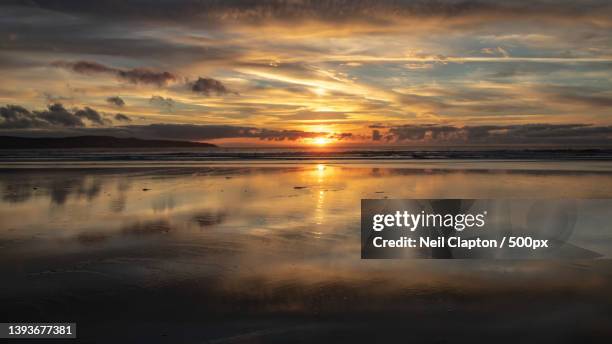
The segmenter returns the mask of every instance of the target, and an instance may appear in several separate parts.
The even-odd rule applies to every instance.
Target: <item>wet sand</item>
[[[612,196],[612,165],[608,162],[425,161],[421,162],[278,162],[227,163],[87,164],[54,165],[6,164],[0,170],[0,272],[3,277],[0,298],[2,321],[77,321],[79,339],[84,342],[218,343],[267,342],[482,342],[572,342],[590,340],[609,342],[612,337],[612,254],[611,227],[601,228],[604,240],[583,241],[580,245],[603,255],[599,260],[532,261],[402,260],[369,261],[360,259],[359,208],[361,198],[608,198]]]

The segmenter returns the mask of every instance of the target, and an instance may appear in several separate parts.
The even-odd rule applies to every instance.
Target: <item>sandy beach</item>
[[[373,339],[404,340],[416,339],[427,342],[470,342],[475,331],[498,342],[514,342],[527,338],[556,343],[572,338],[611,339],[609,327],[612,283],[610,241],[583,241],[582,246],[602,254],[602,259],[546,261],[432,260],[367,261],[359,259],[359,199],[366,198],[555,198],[604,198],[612,196],[612,169],[608,162],[523,162],[483,161],[478,163],[438,161],[381,164],[318,162],[274,162],[258,163],[201,163],[176,166],[158,162],[155,167],[109,163],[71,167],[17,164],[0,168],[1,272],[4,280],[0,296],[3,319],[53,319],[78,322],[79,338],[85,342],[128,342],[141,341],[165,343],[196,342],[291,342],[345,340],[370,343]]]

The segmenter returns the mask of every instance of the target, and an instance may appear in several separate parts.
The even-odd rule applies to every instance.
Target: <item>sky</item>
[[[562,0],[496,1],[492,0],[342,1],[238,1],[48,1],[2,1],[0,12],[0,135],[29,136],[107,135],[211,142],[227,146],[275,145],[279,146],[422,145],[612,145],[612,3],[608,0]]]

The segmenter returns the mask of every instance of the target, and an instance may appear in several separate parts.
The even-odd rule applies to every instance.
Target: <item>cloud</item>
[[[396,125],[382,122],[362,122],[364,127],[357,131],[320,132],[299,130],[280,129],[276,127],[264,127],[249,125],[208,125],[159,123],[143,125],[130,123],[132,119],[126,115],[118,113],[108,114],[102,113],[91,107],[67,108],[60,103],[55,103],[42,110],[30,110],[18,105],[6,105],[0,107],[0,127],[4,132],[32,134],[27,131],[58,135],[93,135],[130,136],[143,138],[195,140],[236,139],[243,138],[270,141],[296,141],[310,138],[325,137],[336,140],[362,141],[367,139],[377,143],[410,143],[426,145],[458,144],[475,145],[485,145],[498,144],[506,145],[525,144],[535,145],[548,144],[586,144],[599,146],[612,144],[612,126],[576,122],[564,124],[489,124],[485,125],[419,124]],[[590,103],[604,107],[607,103],[606,92],[593,88],[581,90],[568,87],[562,88],[549,87],[544,90],[551,94],[576,95],[585,96]],[[160,96],[152,96],[150,102],[156,104],[173,104],[173,99]],[[497,99],[498,95],[484,93],[484,99]],[[297,113],[310,119],[311,112],[303,110]],[[338,112],[320,113],[325,116],[343,114]],[[432,93],[433,89],[424,91]],[[371,134],[362,132],[369,130]]]
[[[353,133],[345,132],[343,133],[338,133],[331,135],[331,138],[341,141],[344,140],[350,140],[355,138],[356,137]]]
[[[180,124],[159,124],[124,126],[123,129],[138,137],[151,138],[180,139],[178,140],[207,140],[229,138],[256,138],[261,140],[274,141],[294,141],[300,139],[318,137],[326,133],[306,132],[298,130],[280,130],[250,127],[226,125],[202,125]]]
[[[121,107],[125,105],[125,101],[120,97],[118,96],[114,96],[112,97],[108,97],[106,100],[108,103],[116,106]]]
[[[306,132],[298,130],[281,130],[259,129],[254,129],[249,133],[254,137],[261,139],[259,140],[276,141],[285,141],[283,140],[295,141],[299,139],[309,138],[313,138],[321,136],[326,133],[310,132]]]
[[[86,108],[80,110],[76,110],[74,113],[75,116],[82,119],[86,119],[93,123],[97,124],[102,125],[107,123],[103,118],[97,111],[92,109],[88,107],[84,107]],[[55,104],[56,106],[60,104]]]
[[[28,117],[28,122],[21,126],[14,120],[0,122],[0,129],[11,129],[10,135],[29,137],[58,137],[88,135],[105,135],[119,137],[134,137],[148,139],[167,139],[193,141],[198,141],[231,138],[253,138],[268,141],[294,141],[306,138],[312,138],[324,136],[329,136],[328,133],[318,132],[309,132],[298,130],[281,130],[251,127],[227,125],[203,125],[181,124],[167,124],[163,123],[143,125],[127,125],[111,127],[85,127],[82,122],[72,125],[68,123],[61,125],[53,125],[40,119],[24,108],[17,106],[0,107],[0,114],[3,118]],[[119,121],[129,121],[129,117],[122,114],[116,114],[114,118]],[[338,139],[346,139],[352,137],[350,133],[336,134]],[[39,125],[33,125],[32,121],[40,121]],[[73,116],[73,120],[80,121],[79,117]],[[66,109],[64,113],[71,114]]]
[[[380,141],[382,139],[382,135],[381,135],[379,130],[372,130],[372,140],[375,141]]]
[[[326,111],[315,111],[303,110],[297,112],[293,114],[285,115],[278,115],[277,117],[284,120],[307,121],[317,121],[340,120],[347,119],[348,115],[342,112]]]
[[[516,0],[393,0],[323,1],[301,0],[224,1],[194,0],[135,2],[108,1],[34,0],[0,4],[0,13],[12,20],[1,20],[0,32],[5,32],[0,60],[6,78],[0,91],[6,104],[40,104],[45,93],[66,96],[62,98],[48,96],[47,103],[96,107],[96,100],[111,108],[104,100],[111,95],[129,96],[130,112],[118,107],[106,114],[116,125],[159,122],[230,123],[240,126],[301,129],[304,124],[326,125],[340,131],[352,131],[355,126],[379,123],[459,123],[472,124],[589,122],[610,124],[610,79],[612,4],[609,0]],[[596,92],[547,92],[537,89],[553,85],[600,89]],[[389,128],[361,128],[357,133],[373,137],[372,130],[377,129],[383,143]],[[132,123],[119,122],[113,117],[118,111],[135,116]],[[132,84],[166,85],[163,89],[136,86]],[[229,96],[232,91],[240,91],[240,97]],[[154,94],[164,96],[146,101]],[[147,113],[135,114],[137,107]],[[27,25],[17,18],[27,18]],[[438,135],[461,135],[449,132]],[[53,60],[58,68],[49,67]]]
[[[119,113],[114,116],[114,120],[126,122],[131,122],[131,118],[130,118],[126,115]]]
[[[52,63],[53,66],[69,69],[77,73],[91,75],[89,74],[104,73],[115,74],[120,70],[106,66],[96,62],[86,61],[69,62],[63,61],[57,61]]]
[[[48,110],[33,113],[34,116],[44,121],[50,126],[75,127],[80,127],[84,126],[84,124],[81,119],[87,115],[81,113],[81,116],[77,116],[64,108],[62,104],[57,103],[48,106]]]
[[[8,105],[6,106],[0,107],[0,117],[2,118],[2,122],[0,122],[0,129],[17,129],[32,128],[45,127],[50,125],[46,120],[39,118],[28,110],[20,106],[16,105]]]
[[[43,92],[43,95],[47,103],[59,103],[69,101],[74,101],[73,97],[52,94],[47,92]]]
[[[481,51],[483,54],[490,55],[497,55],[508,58],[510,56],[509,52],[505,49],[499,46],[495,48],[482,48]]]
[[[216,79],[199,77],[196,81],[191,84],[191,90],[194,92],[203,94],[207,96],[214,92],[217,95],[224,95],[230,93],[236,93],[227,89],[225,85]]]
[[[558,86],[546,86],[539,89],[552,100],[563,103],[587,106],[597,108],[609,109],[612,105],[612,94],[609,92],[602,92],[591,87],[580,87]]]
[[[0,129],[11,129],[10,135],[30,137],[49,137],[85,135],[106,135],[120,137],[133,137],[149,139],[165,139],[199,141],[222,139],[251,138],[268,141],[295,141],[309,138],[326,137],[338,140],[362,140],[368,138],[375,142],[398,143],[407,143],[426,146],[457,144],[468,145],[540,145],[563,146],[586,145],[598,147],[612,145],[612,126],[599,126],[588,124],[534,124],[461,126],[431,124],[391,126],[383,133],[383,129],[373,129],[371,137],[348,132],[338,133],[312,132],[297,130],[283,130],[242,126],[222,125],[170,124],[127,125],[112,127],[87,127],[79,124],[80,117],[64,118],[70,112],[60,107],[45,111],[46,116],[38,116],[41,112],[32,113],[21,107],[12,105],[0,108],[0,115],[4,120],[0,125]],[[115,119],[119,121],[126,121],[122,114],[116,114]],[[50,113],[54,114],[53,125],[47,120]]]
[[[30,111],[18,105],[7,105],[0,108],[0,117],[2,120],[0,123],[0,129],[25,129],[48,128],[77,128],[86,126],[84,120],[95,125],[102,125],[110,123],[100,113],[95,110],[88,107],[81,109],[67,110],[61,103],[56,103],[48,106],[47,110],[37,111]]]
[[[149,84],[155,84],[159,86],[164,85],[170,81],[176,80],[176,77],[172,74],[168,72],[159,72],[144,68],[135,68],[137,69],[126,70],[122,70],[118,71],[119,77],[125,79],[134,84],[140,83]]]
[[[387,141],[420,143],[425,144],[446,144],[450,143],[473,144],[591,144],[595,145],[612,144],[612,126],[597,126],[589,124],[576,123],[574,124],[531,124],[509,125],[486,125],[457,127],[459,126],[429,124],[415,125],[406,125],[391,127],[383,136]]]
[[[559,96],[556,100],[564,101],[581,104],[594,107],[599,107],[608,108],[608,109],[612,107],[612,96],[597,96],[575,95],[566,95],[564,96]]]
[[[175,105],[175,101],[172,98],[168,97],[163,97],[158,95],[154,95],[148,100],[151,105],[163,108],[169,111],[171,111]]]
[[[610,12],[610,4],[605,0],[590,0],[581,2],[562,0],[552,2],[545,0],[516,0],[511,2],[494,0],[448,0],[426,1],[368,0],[353,1],[349,4],[342,0],[315,1],[273,0],[251,1],[247,0],[227,1],[206,1],[190,0],[174,2],[160,1],[141,6],[139,2],[124,2],[120,3],[107,1],[83,2],[69,0],[36,2],[38,6],[56,11],[76,13],[98,17],[107,17],[122,20],[164,21],[205,25],[213,25],[221,23],[237,23],[255,25],[263,25],[275,22],[281,22],[294,25],[300,21],[315,21],[341,24],[349,22],[368,22],[379,25],[403,19],[410,21],[416,18],[456,20],[467,18],[480,21],[528,18],[557,19],[594,18],[606,21],[606,17]]]
[[[170,72],[162,71],[156,71],[146,68],[137,68],[125,70],[104,65],[96,62],[88,61],[79,61],[73,62],[61,61],[57,61],[51,64],[54,66],[71,70],[77,73],[88,75],[97,74],[107,74],[114,75],[121,79],[134,84],[151,84],[159,86],[165,85],[169,82],[174,81],[178,78]]]
[[[460,128],[449,126],[430,125],[424,124],[426,125],[407,125],[390,128],[388,132],[387,137],[391,138],[396,141],[421,141],[426,139],[433,140],[441,139],[459,131]]]
[[[372,124],[368,126],[368,128],[373,129],[384,129],[389,128],[389,126],[382,124],[376,123],[378,124]]]

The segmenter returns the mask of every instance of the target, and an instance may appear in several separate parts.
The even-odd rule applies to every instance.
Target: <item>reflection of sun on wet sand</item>
[[[149,342],[173,342],[180,334],[203,341],[223,338],[235,342],[259,339],[278,342],[348,338],[358,343],[381,339],[407,338],[398,328],[410,327],[415,338],[464,341],[484,324],[492,325],[492,310],[507,324],[505,330],[494,327],[481,336],[494,340],[501,334],[513,340],[525,335],[543,339],[543,332],[578,326],[579,334],[608,333],[601,321],[612,305],[610,265],[607,261],[428,261],[424,260],[368,261],[359,259],[359,200],[363,198],[478,198],[536,197],[603,198],[612,196],[612,172],[596,166],[565,165],[552,171],[537,162],[507,169],[504,164],[473,164],[399,164],[386,167],[324,161],[317,163],[238,164],[145,168],[34,169],[0,170],[0,204],[3,287],[0,293],[4,313],[24,320],[33,316],[78,320],[84,339],[96,329],[113,325],[117,331],[105,331],[108,341],[123,340],[131,330],[125,324],[147,330]],[[581,244],[608,257],[612,254],[605,241]],[[432,335],[442,319],[447,322],[445,334]],[[159,319],[175,319],[159,325]]]

